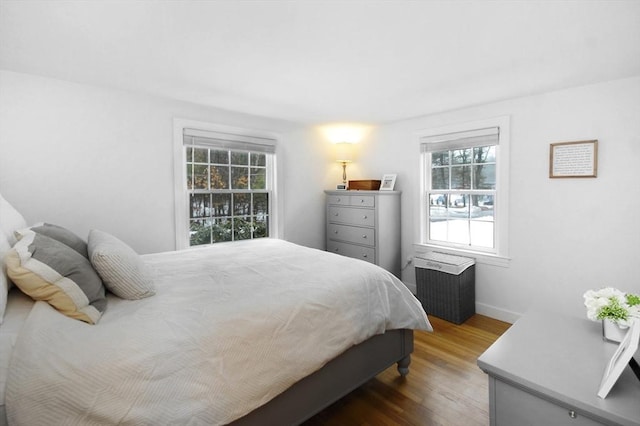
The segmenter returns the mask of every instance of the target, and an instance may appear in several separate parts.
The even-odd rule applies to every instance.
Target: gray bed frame
[[[383,334],[375,336],[353,347],[329,362],[319,370],[296,383],[274,399],[243,417],[230,424],[234,426],[259,425],[270,426],[298,425],[303,422],[396,363],[400,375],[405,376],[409,373],[410,355],[413,350],[413,329],[390,330]]]

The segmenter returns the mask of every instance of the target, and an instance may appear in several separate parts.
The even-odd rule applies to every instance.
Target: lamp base
[[[346,168],[347,162],[344,162],[343,160],[342,164],[343,174],[342,179],[343,177],[343,183],[346,187],[347,181]]]

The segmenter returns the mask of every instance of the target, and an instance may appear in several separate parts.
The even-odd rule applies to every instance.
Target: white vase
[[[619,343],[624,339],[628,330],[628,327],[619,325],[615,322],[611,320],[604,319],[602,323],[603,335],[603,340],[612,342]]]

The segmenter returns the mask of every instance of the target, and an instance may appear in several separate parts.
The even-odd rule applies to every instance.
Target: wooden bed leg
[[[411,362],[411,357],[412,356],[408,355],[407,356],[403,358],[397,362],[397,369],[400,375],[404,377],[408,375],[409,373],[409,366]]]

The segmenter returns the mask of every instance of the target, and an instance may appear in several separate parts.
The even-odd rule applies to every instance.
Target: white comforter
[[[98,324],[93,326],[65,317],[43,302],[37,302],[16,342],[7,385],[6,404],[9,423],[17,425],[88,424],[179,424],[200,425],[225,424],[257,408],[350,347],[388,329],[407,328],[432,330],[421,306],[402,283],[391,274],[371,264],[273,239],[263,239],[182,251],[142,256],[155,275],[157,295],[146,299],[131,302],[110,296],[107,310]]]

